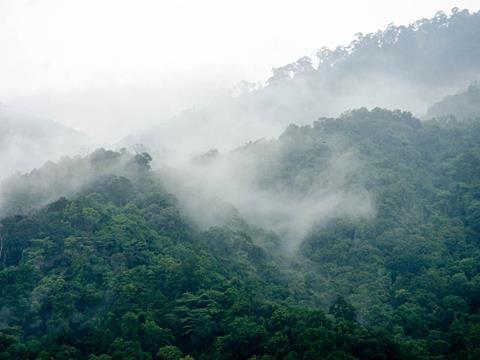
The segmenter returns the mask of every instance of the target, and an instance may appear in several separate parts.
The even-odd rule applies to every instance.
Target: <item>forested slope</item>
[[[470,120],[480,117],[480,82],[474,82],[464,91],[447,97],[431,106],[427,111],[426,118],[441,117],[445,117],[452,116],[459,120]]]
[[[356,154],[349,161],[359,163],[342,177],[341,191],[360,189],[368,193],[374,208],[373,215],[357,217],[354,212],[338,212],[326,219],[317,218],[297,245],[289,248],[291,238],[244,220],[242,211],[230,213],[222,225],[202,230],[162,180],[166,170],[151,171],[149,154],[134,155],[100,150],[88,157],[69,160],[22,177],[16,177],[4,201],[10,206],[0,228],[0,358],[81,359],[178,359],[187,356],[203,359],[259,358],[268,359],[402,359],[453,358],[474,359],[480,357],[480,149],[478,145],[480,123],[439,120],[421,122],[406,112],[358,109],[336,119],[322,118],[310,126],[290,126],[277,140],[253,142],[231,153],[233,164],[240,153],[256,160],[248,166],[259,167],[252,179],[260,189],[291,190],[302,196],[310,195],[313,187],[328,187],[338,179],[321,176],[330,166],[330,157],[344,152]],[[68,163],[71,169],[104,169],[98,176],[91,172],[49,204],[48,185],[61,179],[79,179],[81,171],[65,170]],[[27,186],[36,206],[22,207]],[[34,182],[43,184],[36,192]]]
[[[453,9],[451,14],[439,12],[429,19],[425,18],[405,26],[392,24],[384,29],[368,34],[359,33],[349,44],[330,49],[325,47],[318,50],[314,56],[304,56],[294,62],[273,69],[273,73],[264,86],[245,85],[246,92],[234,99],[214,99],[207,104],[196,106],[179,114],[169,122],[150,127],[142,133],[125,140],[126,143],[142,143],[152,149],[190,149],[194,148],[240,146],[250,140],[279,135],[290,122],[300,125],[309,124],[320,116],[338,116],[346,110],[364,107],[372,108],[376,107],[407,110],[417,114],[424,114],[432,103],[466,88],[473,81],[480,79],[480,12]]]

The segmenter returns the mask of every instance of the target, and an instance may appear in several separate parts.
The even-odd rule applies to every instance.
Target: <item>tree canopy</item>
[[[375,216],[360,218],[340,213],[326,221],[319,218],[293,253],[285,252],[285,237],[246,222],[235,211],[223,225],[202,230],[181,210],[177,199],[165,189],[161,173],[150,170],[150,155],[100,150],[85,158],[66,159],[9,181],[10,186],[0,230],[0,358],[52,359],[372,359],[474,359],[480,357],[480,149],[478,145],[480,122],[453,122],[443,118],[422,123],[407,112],[358,109],[336,119],[322,118],[310,126],[291,126],[276,141],[252,143],[238,150],[259,158],[256,166],[270,171],[257,172],[259,186],[279,188],[292,187],[307,194],[316,173],[321,173],[338,143],[355,152],[361,164],[350,173],[343,186],[362,186],[370,193],[375,205]],[[57,183],[64,183],[56,200],[48,190]],[[276,151],[278,164],[267,163],[268,158],[260,155]]]

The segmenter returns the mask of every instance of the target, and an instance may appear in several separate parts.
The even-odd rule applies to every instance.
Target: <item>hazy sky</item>
[[[479,0],[452,1],[434,0],[371,1],[245,0],[239,1],[217,0],[191,1],[107,0],[0,0],[0,103],[11,104],[84,130],[99,128],[98,121],[104,119],[103,133],[114,123],[119,111],[111,110],[119,106],[122,119],[135,115],[143,118],[152,113],[166,116],[233,85],[237,80],[265,81],[273,67],[288,63],[325,45],[332,47],[350,42],[357,32],[367,33],[386,27],[389,23],[406,24],[423,17],[432,17],[438,9],[449,13],[452,7],[466,8],[476,12],[480,7]],[[133,97],[144,100],[128,102]]]

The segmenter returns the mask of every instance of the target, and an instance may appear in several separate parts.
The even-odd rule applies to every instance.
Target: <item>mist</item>
[[[62,125],[51,120],[37,117],[16,111],[14,109],[0,105],[0,162],[2,166],[0,173],[0,180],[16,172],[28,172],[34,168],[42,166],[46,161],[57,161],[64,156],[71,156],[79,154],[86,154],[94,149],[94,145],[85,133],[79,132]]]
[[[423,19],[406,26],[389,25],[382,32],[359,34],[349,44],[332,49],[320,48],[313,56],[304,56],[291,63],[274,68],[269,79],[243,83],[235,66],[206,67],[192,66],[199,74],[173,72],[169,77],[155,76],[151,82],[141,76],[134,82],[131,73],[126,81],[100,79],[71,90],[46,89],[29,94],[13,94],[8,97],[12,110],[0,114],[5,129],[1,140],[0,159],[4,162],[2,178],[18,171],[24,172],[41,167],[47,160],[58,161],[62,156],[85,155],[100,147],[116,150],[125,148],[133,154],[147,152],[153,156],[152,168],[158,172],[168,191],[177,196],[184,212],[202,228],[225,224],[231,215],[237,213],[248,222],[275,232],[284,238],[290,248],[297,247],[312,228],[337,217],[368,218],[375,216],[375,201],[357,176],[365,165],[358,152],[342,139],[325,135],[317,151],[325,154],[323,163],[316,164],[315,173],[307,179],[294,175],[285,184],[274,180],[282,174],[281,166],[294,150],[289,138],[296,128],[288,125],[309,126],[321,117],[340,117],[349,110],[365,106],[407,110],[420,117],[435,102],[462,89],[480,77],[480,42],[472,41],[469,30],[478,25],[480,14],[455,9],[449,14],[438,12],[432,19]],[[66,182],[75,181],[56,193],[53,179],[46,179],[40,187],[51,194],[40,205],[77,191],[85,184],[74,182],[92,175],[92,170],[78,169],[74,176],[62,177]],[[68,127],[43,118],[52,114]],[[1,191],[8,202],[8,187]],[[33,118],[20,112],[35,114],[41,118]]]
[[[231,152],[223,153],[213,150],[184,162],[165,163],[160,166],[157,159],[157,166],[166,186],[179,198],[179,203],[186,213],[204,228],[223,225],[229,221],[232,215],[239,216],[252,224],[275,232],[283,238],[290,249],[294,249],[313,226],[324,224],[337,217],[366,218],[374,216],[374,207],[373,200],[360,182],[355,180],[355,174],[362,170],[362,163],[355,151],[337,137],[325,136],[320,153],[326,154],[320,171],[305,179],[305,174],[299,174],[284,182],[277,179],[282,174],[282,168],[294,151],[289,133],[296,130],[288,130],[277,140],[262,140],[248,144]]]

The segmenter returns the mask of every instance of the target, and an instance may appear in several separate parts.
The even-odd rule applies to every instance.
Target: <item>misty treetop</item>
[[[358,33],[355,40],[346,46],[339,46],[332,50],[324,47],[316,52],[316,60],[306,56],[293,63],[274,69],[273,75],[268,82],[272,84],[282,80],[289,80],[296,77],[304,77],[317,76],[317,80],[340,81],[344,78],[355,77],[373,73],[394,76],[417,83],[439,86],[462,80],[470,80],[472,76],[478,75],[480,66],[477,60],[480,56],[479,29],[480,13],[454,8],[449,16],[440,10],[432,19],[421,19],[407,26],[397,26],[391,23],[385,30],[367,34]],[[330,84],[335,89],[335,83]],[[318,65],[314,66],[314,60]]]
[[[308,197],[314,187],[336,181],[324,172],[341,153],[355,154],[347,161],[359,163],[345,174],[335,190],[363,189],[371,202],[373,214],[358,216],[353,212],[338,212],[327,218],[317,218],[294,247],[287,246],[292,239],[266,222],[250,220],[244,208],[228,212],[219,225],[207,227],[183,203],[190,200],[184,194],[178,199],[170,193],[169,169],[151,170],[149,154],[99,150],[86,157],[70,158],[11,179],[0,231],[0,357],[35,359],[361,359],[477,359],[480,355],[480,149],[478,145],[480,122],[441,118],[422,122],[406,112],[358,109],[336,118],[321,118],[310,126],[289,126],[277,140],[253,142],[225,156],[235,165],[247,162],[251,180],[259,190],[290,191],[297,196]],[[198,165],[211,171],[221,156],[213,150]],[[46,191],[59,182],[65,184],[57,194]],[[213,212],[214,202],[197,211]],[[189,192],[191,202],[197,194],[195,190]]]
[[[431,106],[428,110],[425,116],[426,118],[443,117],[452,117],[451,120],[458,120],[463,121],[470,120],[474,120],[480,117],[480,82],[477,81],[473,83],[465,90],[454,95],[448,96]]]
[[[151,158],[147,153],[130,154],[123,149],[119,152],[107,150],[101,148],[84,157],[78,156],[71,158],[65,156],[57,163],[49,162],[25,175],[19,173],[12,175],[4,180],[0,189],[0,215],[23,214],[31,210],[45,205],[61,196],[68,196],[96,185],[96,182],[101,181],[114,175],[128,176],[134,181],[141,179],[144,172],[149,170]],[[103,194],[121,197],[114,202],[117,204],[126,202],[132,196],[133,188],[121,180],[112,180],[108,187],[104,181]]]
[[[301,57],[298,61],[273,69],[271,78],[262,86],[243,84],[244,93],[236,97],[216,98],[206,104],[195,106],[178,114],[167,124],[153,125],[135,135],[123,139],[126,145],[141,143],[155,150],[174,149],[183,152],[204,150],[209,148],[230,149],[256,139],[276,137],[290,124],[307,125],[319,117],[337,117],[347,110],[365,107],[372,108],[376,107],[407,110],[422,118],[430,106],[445,97],[461,91],[474,81],[480,80],[480,12],[454,9],[449,15],[440,12],[430,19],[422,19],[407,26],[390,25],[384,29],[371,34],[359,34],[350,44],[333,49],[321,48],[314,57]]]

